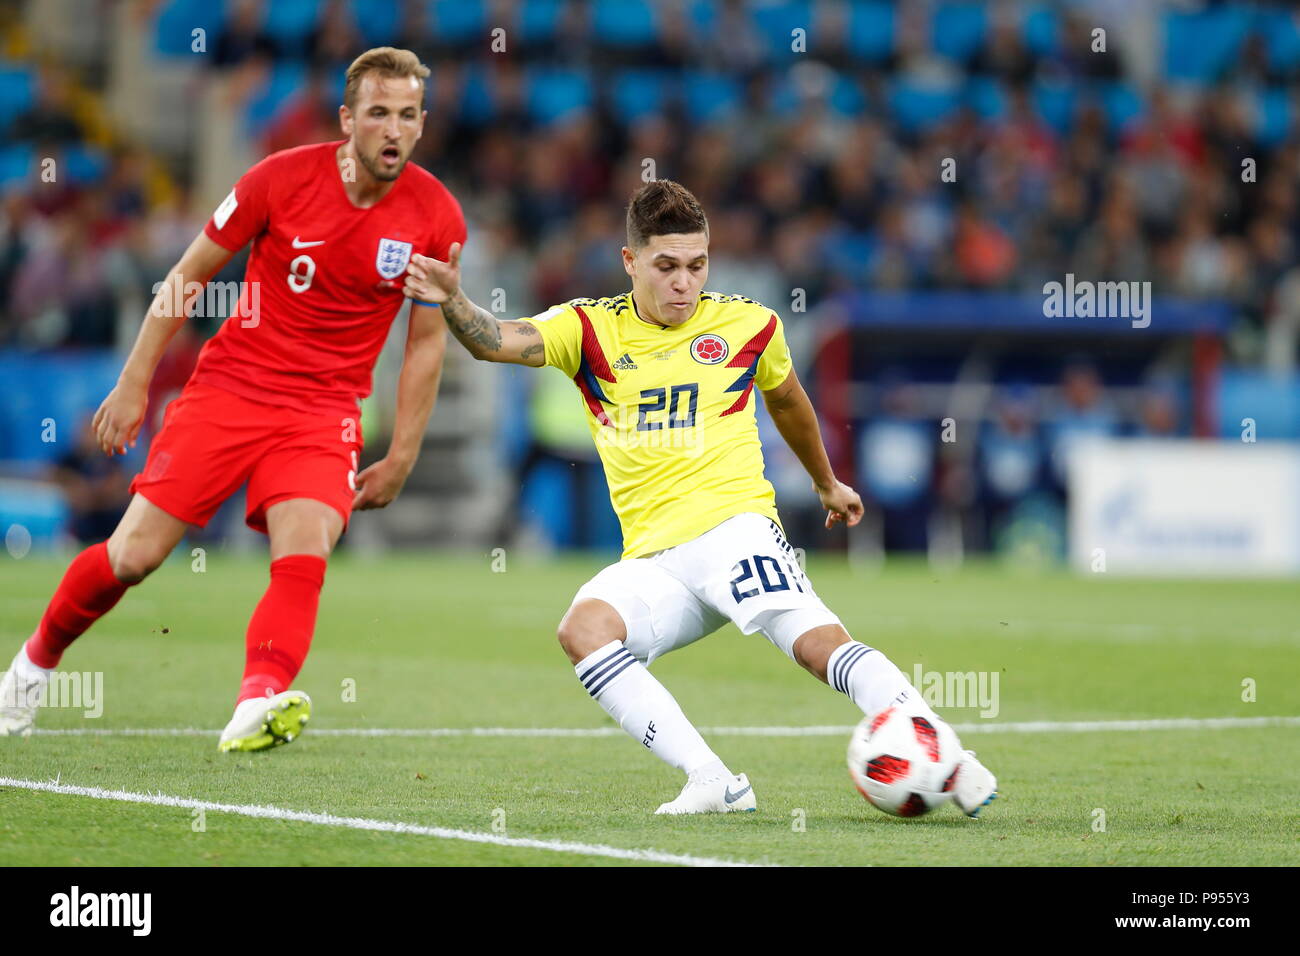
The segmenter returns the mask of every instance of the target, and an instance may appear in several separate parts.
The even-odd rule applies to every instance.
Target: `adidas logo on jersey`
[[[638,367],[632,359],[629,353],[624,353],[621,357],[614,362],[612,366],[613,370],[637,370]]]

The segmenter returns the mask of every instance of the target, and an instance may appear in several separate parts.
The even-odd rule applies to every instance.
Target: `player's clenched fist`
[[[408,265],[403,292],[407,297],[427,303],[443,303],[455,295],[460,285],[460,258],[462,247],[460,243],[453,243],[449,249],[449,257],[446,262],[418,254],[413,254]]]
[[[147,388],[126,384],[119,381],[99,407],[92,421],[92,426],[101,450],[111,457],[114,453],[125,454],[127,445],[134,447],[147,408]]]

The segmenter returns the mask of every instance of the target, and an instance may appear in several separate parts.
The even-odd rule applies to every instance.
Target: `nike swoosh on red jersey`
[[[295,236],[292,242],[293,248],[298,249],[316,246],[324,244],[327,240],[311,241],[300,241],[299,237]]]

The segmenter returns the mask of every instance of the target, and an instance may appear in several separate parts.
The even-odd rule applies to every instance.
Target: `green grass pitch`
[[[213,733],[146,737],[94,732],[0,740],[0,776],[244,806],[258,805],[516,838],[785,865],[1044,864],[1086,865],[1275,865],[1299,863],[1300,726],[962,733],[999,778],[1001,797],[974,822],[949,807],[916,821],[889,818],[868,806],[851,787],[843,761],[847,734],[795,736],[712,734],[709,741],[733,770],[750,774],[760,804],[758,813],[669,820],[652,812],[680,788],[680,777],[625,736],[335,736],[320,731],[349,728],[613,728],[582,690],[553,635],[573,592],[601,565],[597,558],[511,563],[500,574],[487,554],[404,556],[368,561],[342,553],[328,571],[314,647],[297,685],[314,696],[314,720],[301,740],[268,753],[219,755],[215,732],[227,721],[242,668],[244,627],[266,581],[265,561],[211,557],[203,574],[177,555],[65,655],[62,671],[103,672],[103,714],[90,720],[75,708],[46,708],[40,729],[107,732],[130,728],[208,728]],[[808,567],[819,592],[858,639],[884,650],[905,671],[972,671],[998,674],[998,714],[986,720],[976,707],[940,710],[957,725],[1300,715],[1300,590],[1294,581],[1164,581],[1013,573],[985,564],[941,576],[920,564],[895,564],[871,574],[825,558]],[[0,865],[440,864],[619,865],[643,860],[244,816],[222,811],[128,803],[7,786],[0,788]],[[814,681],[763,640],[728,628],[656,663],[653,669],[701,728],[850,726],[860,717],[849,701]],[[0,583],[0,651],[7,660],[38,619],[64,563],[4,557]]]

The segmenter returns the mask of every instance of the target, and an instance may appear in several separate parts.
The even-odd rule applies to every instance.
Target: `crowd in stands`
[[[292,2],[161,0],[153,20],[159,56],[191,57],[188,24],[201,20],[213,27],[204,68],[247,92],[246,127],[264,152],[335,137],[343,71],[357,52],[382,42],[414,49],[430,67],[428,120],[414,159],[446,181],[463,201],[482,259],[510,272],[520,315],[575,296],[617,293],[627,285],[619,259],[625,199],[647,173],[680,180],[697,194],[711,218],[711,288],[765,301],[793,325],[817,314],[817,304],[848,290],[1000,290],[1035,295],[1066,276],[1151,281],[1156,294],[1228,302],[1236,315],[1229,358],[1257,364],[1279,279],[1294,267],[1300,234],[1300,151],[1293,100],[1300,74],[1300,15],[1284,4],[1216,3],[1190,9],[1152,4],[1152,30],[1129,30],[1139,13],[1109,4],[824,2],[481,0]],[[127,293],[139,303],[200,227],[208,210],[195,208],[183,176],[159,188],[152,158],[127,144],[105,150],[98,175],[49,184],[0,171],[0,348],[121,345],[117,307]],[[1052,446],[1082,376],[1094,382],[1092,403],[1105,407],[1105,362],[1060,368],[1058,398],[1046,404],[1007,387],[984,425],[982,494],[1001,496],[1028,467],[1010,452],[1029,430],[1040,449]],[[3,138],[57,157],[76,150],[88,133],[69,104],[75,77],[48,63],[35,72],[29,101],[11,119]],[[1185,394],[1158,384],[1125,422],[1107,411],[1107,429],[1187,434]],[[908,414],[884,399],[863,416],[862,456],[871,458],[872,431]],[[1048,454],[1032,468],[1045,487],[1057,483]],[[795,288],[807,296],[807,313],[788,309]]]

